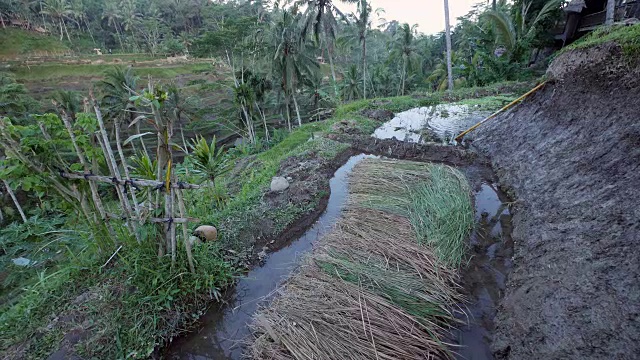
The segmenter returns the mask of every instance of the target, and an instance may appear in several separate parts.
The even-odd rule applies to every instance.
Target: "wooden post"
[[[183,240],[188,261],[191,272],[195,274],[195,268],[191,250],[191,245],[189,240],[188,229],[188,223],[186,222],[182,224]],[[181,218],[186,218],[187,216],[182,189],[177,189],[176,191],[179,208]]]
[[[614,24],[615,20],[615,6],[616,0],[608,0],[606,6],[606,16],[605,25],[607,26],[611,26]]]
[[[3,179],[2,181],[4,185],[6,188],[7,192],[13,200],[14,204],[18,211],[24,223],[27,223],[27,219],[24,212],[17,199],[14,193],[6,180]]]
[[[111,148],[101,112],[101,111],[92,92],[90,95],[98,122],[100,128],[99,133],[102,138],[101,144],[105,154],[107,164],[114,179],[118,183],[122,181],[116,161],[113,152]],[[135,222],[131,221],[131,207],[129,203],[128,198],[124,193],[126,188],[122,185],[116,184],[116,190],[120,199],[129,227],[133,231],[136,238],[139,243],[141,242]]]
[[[130,179],[129,171],[124,154],[121,143],[120,134],[120,123],[116,120],[115,124],[115,128],[116,144],[119,155],[125,176],[126,179]],[[134,186],[129,182],[129,191],[131,195],[134,205],[134,209],[137,217],[141,219],[141,215]]]

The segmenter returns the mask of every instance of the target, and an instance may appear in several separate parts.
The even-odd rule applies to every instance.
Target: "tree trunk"
[[[301,116],[300,115],[299,108],[295,95],[295,90],[294,93],[292,96],[296,112],[297,119],[298,121],[298,125],[301,126],[302,126]]]
[[[96,42],[87,20],[85,16],[84,18],[85,25],[87,29],[87,30],[89,33],[93,43],[96,44]]]
[[[62,21],[61,18],[59,22],[60,32],[60,40],[61,42],[64,38],[64,33],[62,25]]]
[[[363,58],[362,57],[363,75],[363,97],[366,101],[367,97],[366,86],[366,34],[364,38],[363,36],[362,54]]]
[[[446,46],[447,66],[448,86],[448,90],[452,91],[454,86],[453,82],[452,65],[452,59],[451,38],[451,34],[449,14],[449,7],[448,0],[444,0],[445,16]]]
[[[119,30],[118,29],[118,24],[114,22],[114,25],[118,38],[121,48],[122,52],[124,49],[122,41],[122,38]]]
[[[403,67],[402,80],[402,84],[401,95],[404,96],[405,90],[406,75],[407,69],[407,58],[403,56]]]
[[[608,0],[606,6],[606,19],[605,24],[606,26],[610,26],[614,24],[615,20],[615,0]]]
[[[335,69],[333,61],[333,57],[332,50],[328,48],[327,49],[330,65],[330,67],[332,75],[334,90],[336,98],[339,98],[339,94],[336,77]]]
[[[497,0],[493,0],[492,5],[492,10],[495,11],[497,10]]]
[[[10,196],[14,203],[14,204],[18,211],[24,223],[27,223],[27,219],[24,212],[17,199],[14,193],[6,180],[2,180],[2,181],[6,188],[7,192]]]
[[[64,27],[64,28],[66,35],[67,38],[70,43],[72,43],[72,42],[69,35],[68,30],[66,26],[66,22],[65,24],[64,19],[61,20],[61,21]]]
[[[263,125],[265,130],[265,139],[268,143],[269,139],[269,133],[265,115],[263,111],[261,109],[257,101],[254,102],[256,103],[254,103],[263,121]]]
[[[0,21],[2,25],[2,28],[6,28],[5,21],[4,23],[4,18],[2,12],[0,12]],[[0,214],[0,222],[2,222],[1,213]]]
[[[290,132],[292,131],[291,120],[290,110],[290,106],[289,95],[285,95],[286,98],[285,103],[286,107],[287,123],[289,131]]]

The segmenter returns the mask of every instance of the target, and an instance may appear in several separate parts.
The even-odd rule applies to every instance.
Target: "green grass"
[[[17,343],[25,346],[25,358],[44,358],[56,349],[65,334],[73,329],[82,329],[87,335],[77,350],[79,354],[87,358],[124,358],[133,356],[146,358],[161,343],[198,318],[206,305],[209,294],[219,296],[221,290],[232,282],[233,268],[223,259],[217,244],[203,244],[194,248],[194,258],[198,264],[197,273],[189,273],[183,250],[179,254],[177,266],[172,268],[169,257],[158,260],[156,247],[139,246],[134,240],[124,245],[111,267],[102,268],[95,265],[105,263],[110,254],[97,255],[94,251],[69,252],[67,262],[56,268],[38,273],[35,284],[27,287],[25,292],[17,303],[1,309],[0,322],[0,350],[5,351]]]
[[[26,66],[15,67],[11,69],[18,81],[47,81],[60,79],[64,79],[67,81],[75,79],[81,80],[83,78],[89,77],[98,79],[102,77],[103,72],[108,68],[119,65],[109,64],[68,64],[58,63],[58,64]],[[137,75],[144,79],[150,74],[153,78],[170,80],[179,75],[198,73],[210,69],[211,65],[207,63],[192,63],[172,66],[163,66],[143,65],[139,67],[134,66]]]
[[[610,27],[602,27],[594,31],[588,35],[562,50],[559,54],[576,49],[583,49],[592,47],[611,42],[615,42],[621,46],[625,55],[629,58],[634,59],[638,59],[640,56],[640,24],[634,24],[636,25],[627,26],[623,25]]]
[[[52,36],[38,34],[34,32],[25,31],[20,29],[7,28],[5,29],[0,29],[0,53],[0,57],[15,57],[21,55],[43,55],[47,54],[51,55],[63,53],[70,50],[63,42]]]

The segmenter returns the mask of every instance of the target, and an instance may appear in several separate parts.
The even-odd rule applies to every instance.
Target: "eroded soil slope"
[[[502,183],[513,190],[518,200],[514,221],[515,254],[513,271],[496,321],[497,327],[492,347],[497,359],[632,359],[640,354],[640,180],[640,65],[625,56],[616,44],[608,44],[593,48],[565,53],[556,59],[549,70],[555,80],[515,109],[493,120],[478,130],[472,146],[490,157]]]

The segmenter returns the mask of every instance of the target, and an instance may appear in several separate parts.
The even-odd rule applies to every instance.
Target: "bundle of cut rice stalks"
[[[286,282],[270,306],[260,312],[253,326],[256,338],[248,355],[258,359],[446,359],[452,357],[450,345],[446,343],[447,333],[457,322],[455,314],[463,300],[458,292],[457,271],[428,241],[420,241],[413,212],[417,211],[416,205],[426,199],[414,199],[417,189],[435,184],[446,176],[456,175],[449,181],[458,181],[459,185],[449,186],[453,196],[463,200],[469,196],[464,182],[453,169],[427,164],[380,160],[365,160],[355,168],[351,179],[349,206],[332,232],[324,237],[299,271]],[[463,201],[451,204],[458,209],[448,211],[466,211]],[[433,220],[423,216],[420,221],[427,222]],[[456,233],[457,238],[465,235]]]

